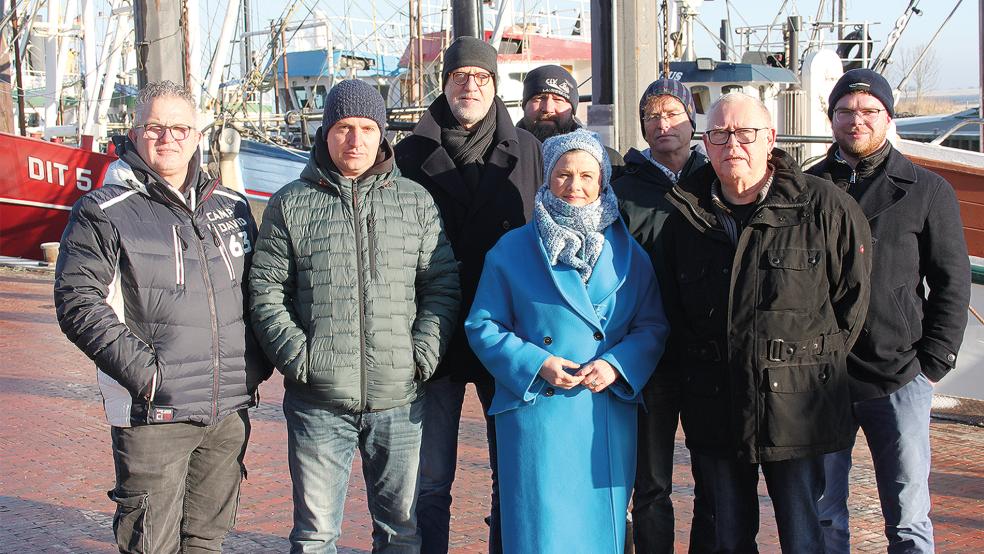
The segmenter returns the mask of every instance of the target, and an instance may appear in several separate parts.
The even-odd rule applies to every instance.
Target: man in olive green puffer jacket
[[[393,162],[393,150],[385,139],[385,108],[380,94],[363,80],[341,81],[330,91],[311,157],[300,178],[274,194],[265,211],[250,275],[250,314],[253,327],[266,353],[285,376],[284,410],[288,426],[288,461],[293,484],[294,525],[290,535],[291,552],[332,551],[338,536],[354,450],[360,448],[373,522],[374,552],[419,552],[415,515],[424,382],[432,375],[457,322],[460,296],[457,266],[431,195],[420,185],[402,177]]]

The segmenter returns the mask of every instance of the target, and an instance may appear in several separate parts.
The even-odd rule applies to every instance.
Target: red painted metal
[[[100,186],[108,166],[116,158],[99,153],[35,139],[0,133],[0,255],[42,260],[41,242],[59,242],[73,205],[85,193]]]
[[[938,174],[945,178],[954,188],[960,204],[961,217],[964,228],[969,254],[973,256],[984,257],[984,167],[973,167],[961,164],[909,155],[908,158],[914,163]]]

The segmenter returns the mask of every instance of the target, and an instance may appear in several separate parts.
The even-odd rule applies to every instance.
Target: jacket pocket
[[[835,364],[819,361],[813,364],[776,367],[767,368],[764,375],[765,429],[768,445],[777,447],[820,446],[836,442],[852,429],[851,405],[846,371],[836,369]],[[842,361],[845,355],[841,353],[836,356]]]
[[[229,276],[231,282],[237,282],[234,264],[233,265],[232,257],[223,240],[221,234],[213,224],[209,224],[209,227],[213,236],[214,244],[218,248],[223,261]],[[240,255],[244,255],[241,252]]]
[[[922,318],[910,294],[909,295],[907,285],[903,285],[895,288],[892,292],[893,299],[897,310],[899,319],[903,326],[909,341],[914,342],[921,338],[922,334],[921,322]]]
[[[821,296],[826,297],[827,287],[823,281],[823,252],[817,249],[772,249],[765,252],[762,266],[762,279],[760,308],[766,310],[812,310],[817,308],[821,300]]]
[[[118,505],[113,520],[113,528],[120,552],[139,554],[148,553],[151,543],[151,530],[150,526],[148,493],[135,493],[114,489],[107,492],[109,498]]]

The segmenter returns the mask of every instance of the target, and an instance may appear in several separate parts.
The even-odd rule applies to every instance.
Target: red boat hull
[[[43,260],[40,243],[59,241],[74,204],[83,194],[100,186],[109,164],[116,158],[107,155],[35,139],[0,133],[0,255]]]

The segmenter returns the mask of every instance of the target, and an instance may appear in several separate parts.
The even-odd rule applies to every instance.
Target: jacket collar
[[[889,143],[889,151],[883,170],[874,174],[866,184],[857,201],[863,212],[869,220],[873,219],[890,208],[904,197],[917,179],[914,165]],[[838,147],[835,142],[828,151],[826,162],[827,166],[823,170],[824,177],[830,179],[834,164],[847,164],[837,155]]]
[[[394,162],[394,152],[388,140],[384,136],[380,145],[374,165],[355,180],[343,177],[331,158],[324,139],[322,129],[319,128],[315,136],[315,140],[307,163],[301,174],[301,178],[341,194],[346,194],[351,190],[351,186],[341,186],[350,185],[354,182],[360,190],[369,190],[377,183],[388,181],[395,177],[399,176],[399,171]]]
[[[598,330],[603,331],[604,327],[587,292],[588,286],[592,286],[591,280],[586,286],[577,270],[565,264],[551,265],[545,248],[535,228],[535,223],[529,223],[528,228],[531,237],[539,249],[540,258],[556,289],[568,306]],[[611,289],[605,296],[609,296],[620,288],[625,282],[636,251],[631,244],[628,231],[621,216],[605,230],[606,248],[611,248],[614,255],[616,280],[611,285]]]
[[[106,182],[113,182],[132,189],[139,193],[165,204],[176,204],[189,211],[194,211],[186,204],[185,199],[140,157],[133,142],[125,135],[117,135],[112,138],[119,159],[110,166]],[[189,186],[194,188],[194,193],[197,199],[196,207],[204,203],[218,185],[218,179],[211,179],[201,167],[201,153],[198,149],[188,163],[189,179]]]
[[[799,225],[806,216],[805,208],[809,202],[809,190],[805,178],[794,159],[783,150],[775,148],[772,152],[773,181],[766,197],[760,204],[749,225],[764,225],[779,227]],[[714,213],[711,189],[717,177],[711,164],[707,163],[690,177],[681,180],[667,195],[667,199],[676,206],[691,224],[704,232],[711,234],[722,240],[728,240],[722,224]]]
[[[442,93],[431,105],[414,128],[413,135],[429,140],[433,143],[433,149],[422,162],[421,169],[460,203],[471,206],[471,213],[476,212],[492,197],[509,175],[519,160],[520,145],[517,130],[510,118],[506,107],[499,97],[493,98],[496,105],[496,127],[493,142],[494,146],[484,166],[483,176],[477,192],[474,196],[462,180],[456,166],[441,143],[441,128],[433,113],[442,108],[438,103],[447,103],[446,97]]]
[[[670,189],[674,184],[662,170],[653,164],[643,152],[635,148],[630,148],[624,159],[626,163],[623,175],[635,175],[639,178],[655,184],[666,190]],[[689,157],[680,173],[679,180],[682,181],[708,163],[707,158],[693,146]]]

